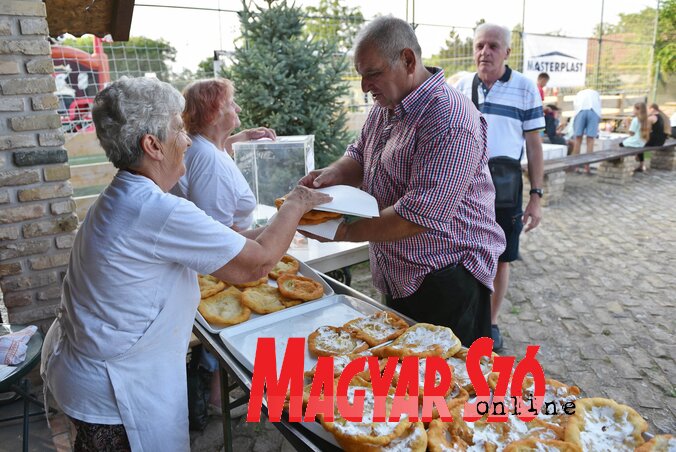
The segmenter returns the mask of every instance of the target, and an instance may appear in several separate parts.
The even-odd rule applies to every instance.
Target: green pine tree
[[[348,63],[342,54],[336,54],[336,41],[309,39],[303,32],[304,22],[301,10],[282,1],[268,0],[269,8],[265,9],[257,6],[254,10],[248,8],[245,1],[240,17],[243,32],[242,41],[235,51],[234,64],[226,70],[226,76],[235,83],[237,101],[243,110],[240,114],[242,127],[266,126],[275,129],[278,135],[315,135],[315,163],[317,168],[326,166],[342,155],[351,137],[345,128],[346,120],[345,111],[340,99],[347,91],[347,87],[341,76]]]

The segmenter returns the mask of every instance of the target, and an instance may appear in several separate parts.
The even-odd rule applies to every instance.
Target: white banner
[[[524,58],[523,74],[535,82],[539,73],[546,72],[550,77],[547,87],[580,87],[585,86],[586,63],[587,57],[587,39],[577,38],[570,38],[525,34],[523,36]]]

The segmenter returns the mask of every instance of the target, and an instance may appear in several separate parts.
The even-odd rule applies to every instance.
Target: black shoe
[[[503,341],[498,325],[491,325],[491,336],[494,342],[493,349],[494,353],[500,351],[503,347]]]

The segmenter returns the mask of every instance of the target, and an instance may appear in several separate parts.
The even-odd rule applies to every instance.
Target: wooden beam
[[[110,27],[112,36],[115,41],[129,41],[130,30],[135,0],[115,0],[112,11]]]

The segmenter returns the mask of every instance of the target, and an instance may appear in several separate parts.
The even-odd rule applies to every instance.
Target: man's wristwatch
[[[536,194],[541,198],[543,197],[544,193],[543,189],[539,188],[532,188],[529,192],[530,195]]]

